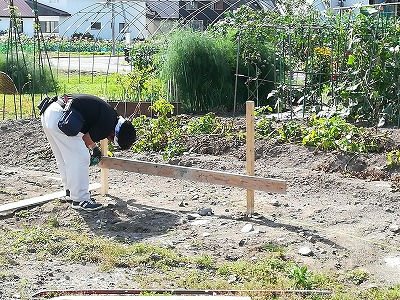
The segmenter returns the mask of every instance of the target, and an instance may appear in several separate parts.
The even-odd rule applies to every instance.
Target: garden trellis
[[[50,62],[44,44],[44,38],[40,28],[38,19],[37,8],[37,1],[33,1],[33,10],[32,10],[34,21],[34,37],[29,41],[22,33],[22,18],[18,6],[14,5],[14,1],[10,0],[8,8],[9,12],[9,28],[6,34],[6,40],[2,46],[4,57],[1,63],[4,75],[2,78],[3,81],[7,80],[13,84],[15,90],[11,94],[10,89],[0,91],[3,93],[3,105],[2,109],[3,115],[3,121],[6,117],[8,103],[13,102],[13,112],[15,118],[22,118],[24,107],[30,107],[30,117],[36,117],[35,102],[35,94],[43,94],[49,92],[56,92],[56,84],[52,75]],[[47,80],[45,72],[50,75]],[[24,101],[27,97],[29,102]],[[12,98],[8,96],[12,94]],[[9,82],[8,86],[12,85]]]
[[[226,80],[220,82],[221,87],[214,87],[210,103],[205,105],[182,105],[201,110],[211,110],[225,106],[234,111],[242,109],[246,101],[251,100],[258,106],[270,105],[278,112],[287,111],[292,119],[296,111],[301,110],[300,117],[304,117],[307,111],[318,112],[322,110],[328,115],[336,113],[357,121],[366,121],[381,125],[386,124],[400,125],[399,72],[399,34],[398,3],[339,8],[324,14],[312,7],[299,17],[299,6],[285,15],[284,10],[268,1],[223,1],[224,9],[219,15],[215,9],[216,1],[204,2],[201,7],[187,7],[186,2],[170,1],[147,1],[145,6],[139,1],[111,1],[99,2],[79,11],[53,29],[51,36],[43,36],[38,16],[35,8],[35,37],[31,39],[18,33],[18,10],[9,9],[16,21],[11,22],[8,36],[10,59],[18,55],[19,60],[24,61],[28,52],[33,53],[39,72],[34,71],[20,84],[13,78],[18,89],[32,90],[39,82],[48,86],[39,89],[39,94],[63,89],[54,85],[54,80],[42,80],[42,76],[48,69],[53,77],[52,66],[56,79],[63,71],[69,76],[78,73],[80,83],[81,75],[89,73],[93,82],[99,67],[103,67],[101,73],[105,74],[101,97],[118,101],[154,101],[164,95],[172,102],[190,102],[192,95],[177,81],[178,77],[172,72],[165,87],[160,87],[160,63],[165,57],[155,59],[167,46],[177,29],[188,27],[202,29],[213,38],[217,31],[227,30],[227,34],[222,38],[231,39],[236,48],[228,67],[231,71]],[[95,21],[106,15],[110,16],[95,35],[90,35],[91,29],[85,22],[90,16]],[[215,80],[200,88],[193,95],[206,92],[215,84]],[[111,40],[103,39],[102,35],[108,27],[113,28]],[[114,33],[117,18],[123,19],[123,27]],[[122,91],[116,93],[110,90],[111,85],[122,85]],[[194,68],[191,74],[182,73],[188,80],[198,72]],[[121,73],[117,84],[113,73]],[[32,94],[32,114],[34,115],[34,98]],[[66,70],[61,70],[62,63],[66,63]],[[203,83],[194,78],[198,87]],[[208,100],[206,94],[198,99]],[[51,63],[47,53],[52,53]],[[223,78],[216,73],[215,78]],[[252,17],[246,19],[245,14]],[[22,62],[22,70],[26,64]]]
[[[323,21],[310,18],[303,23],[260,24],[257,29],[265,33],[266,44],[272,45],[271,64],[269,71],[263,78],[257,70],[264,65],[260,59],[248,60],[247,65],[255,64],[253,74],[236,72],[237,77],[245,78],[249,99],[255,99],[256,103],[262,105],[274,105],[275,111],[281,111],[283,107],[291,112],[290,117],[294,117],[293,105],[302,106],[303,117],[307,108],[314,108],[313,112],[318,112],[323,107],[327,108],[326,115],[338,113],[346,117],[350,116],[356,121],[372,121],[375,125],[387,123],[400,126],[399,73],[399,44],[400,38],[398,30],[399,22],[398,16],[392,13],[398,9],[385,10],[380,6],[367,6],[344,10],[339,13],[325,16]],[[261,86],[272,82],[267,76],[270,72],[274,72],[273,81],[273,89],[262,91]],[[245,26],[239,26],[239,41],[244,34],[252,33]],[[237,47],[239,53],[243,43],[239,42]],[[391,3],[391,7],[398,7],[398,3]],[[252,57],[243,55],[242,59]]]

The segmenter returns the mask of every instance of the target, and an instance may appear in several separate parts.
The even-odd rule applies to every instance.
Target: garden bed
[[[69,204],[56,201],[18,212],[14,212],[1,216],[1,241],[7,248],[11,240],[4,240],[12,232],[30,231],[11,252],[3,253],[0,299],[11,299],[16,295],[23,298],[43,289],[185,288],[208,287],[217,279],[208,274],[205,279],[197,278],[195,283],[182,283],[179,278],[168,278],[169,271],[140,265],[129,266],[127,257],[124,263],[107,270],[100,267],[106,263],[103,259],[91,261],[84,257],[98,253],[95,244],[80,254],[81,262],[68,259],[68,249],[47,246],[42,250],[40,241],[34,233],[39,231],[44,235],[49,224],[56,224],[62,233],[71,234],[76,231],[83,237],[89,234],[95,242],[99,237],[123,244],[146,243],[177,251],[182,258],[208,254],[216,264],[231,263],[246,260],[256,264],[269,254],[261,250],[265,244],[285,248],[284,256],[286,260],[292,260],[314,272],[325,272],[346,283],[349,290],[360,284],[362,288],[389,286],[400,283],[400,268],[399,231],[400,193],[393,180],[399,173],[398,168],[388,172],[384,167],[387,161],[387,154],[370,154],[348,155],[338,152],[314,152],[312,148],[289,143],[285,144],[257,139],[255,169],[256,176],[271,177],[286,180],[288,184],[287,195],[255,192],[255,214],[251,219],[245,215],[246,191],[240,189],[111,170],[109,195],[103,197],[95,192],[94,196],[107,207],[100,212],[88,213],[73,210]],[[0,136],[3,144],[0,148],[1,204],[57,191],[60,187],[55,162],[38,120],[1,121]],[[245,173],[245,144],[216,135],[194,135],[185,139],[185,144],[190,151],[164,162],[158,153],[115,152],[114,156],[236,173]],[[243,288],[241,279],[234,275],[222,277],[226,285],[234,289]],[[91,167],[91,182],[100,182],[99,168]],[[387,130],[399,148],[400,134],[398,129]],[[234,120],[239,129],[246,123],[241,116]],[[312,251],[310,255],[298,254],[304,246]],[[202,209],[210,209],[212,213],[197,216]],[[244,233],[245,224],[251,224],[252,230]],[[202,267],[186,266],[190,269],[201,272]],[[63,238],[51,243],[69,242]],[[156,261],[160,254],[153,254],[151,259]],[[180,272],[174,266],[173,273]]]

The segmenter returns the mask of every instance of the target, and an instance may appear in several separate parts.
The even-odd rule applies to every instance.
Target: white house
[[[29,6],[24,0],[13,0],[11,4],[15,7],[15,13],[23,19],[18,25],[18,30],[26,34],[26,35],[33,36],[33,28],[35,14]],[[10,5],[10,1],[0,0],[0,31],[5,32],[11,26],[10,21],[10,12],[11,14]]]
[[[99,39],[125,39],[127,36],[133,38],[144,38],[146,23],[146,9],[145,2],[139,0],[135,1],[107,0],[103,1],[93,0],[0,0],[0,30],[7,30],[10,26],[10,13],[9,6],[15,6],[22,19],[22,32],[29,36],[33,36],[33,26],[36,11],[43,35],[58,35],[66,37],[70,37],[75,33],[89,33]]]
[[[145,2],[139,1],[135,1],[107,0],[103,1],[95,0],[37,0],[38,7],[42,7],[39,14],[39,19],[42,25],[42,32],[46,34],[56,34],[68,37],[75,33],[91,33],[95,38],[106,39],[124,39],[126,35],[135,38],[142,38],[145,25]],[[59,14],[54,14],[54,9],[58,10]],[[28,2],[35,3],[31,0],[25,0]]]

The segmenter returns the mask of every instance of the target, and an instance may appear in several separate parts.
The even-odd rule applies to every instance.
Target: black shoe
[[[103,205],[95,202],[95,200],[91,199],[90,200],[80,201],[82,202],[73,201],[72,204],[72,208],[77,209],[79,209],[87,211],[95,211],[103,208]]]

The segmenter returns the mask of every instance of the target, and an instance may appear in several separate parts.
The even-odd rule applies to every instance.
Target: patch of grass
[[[60,227],[60,223],[58,219],[58,216],[56,215],[51,215],[49,219],[46,222],[46,224],[50,227],[51,227],[55,228]]]
[[[254,300],[269,299],[295,300],[299,299],[350,300],[362,299],[369,300],[386,299],[392,300],[400,298],[400,286],[378,288],[367,290],[358,290],[358,284],[370,280],[368,274],[360,270],[353,270],[342,276],[335,274],[315,273],[306,266],[301,266],[281,255],[275,254],[285,252],[281,248],[270,244],[265,244],[262,258],[254,260],[241,259],[237,261],[218,263],[219,258],[212,255],[192,256],[185,256],[175,250],[148,243],[134,243],[117,241],[101,236],[96,236],[74,228],[53,226],[57,223],[57,216],[52,216],[43,222],[45,226],[28,226],[21,224],[20,230],[11,230],[5,227],[0,227],[0,242],[2,246],[0,254],[0,278],[6,278],[16,262],[5,257],[22,257],[26,260],[56,258],[62,259],[67,263],[93,263],[98,265],[100,271],[108,271],[118,268],[135,268],[135,276],[131,279],[143,289],[152,288],[219,289],[230,289],[255,290],[259,289],[280,290],[302,289],[331,290],[332,295],[310,295],[284,294],[278,295],[254,293],[250,295]],[[20,288],[22,295],[25,288],[25,284],[22,280]]]
[[[209,269],[214,267],[214,259],[212,256],[208,255],[204,255],[204,256],[195,257],[194,260],[195,263],[198,268],[203,269]]]
[[[265,243],[259,247],[259,250],[262,251],[273,253],[278,253],[280,256],[284,254],[285,250],[282,246],[271,243]]]
[[[123,87],[117,82],[117,78],[118,78],[116,74],[106,75],[96,75],[96,76],[80,74],[67,74],[61,73],[56,77],[59,84],[60,88],[59,94],[81,93],[90,94],[109,100],[121,101],[123,98]]]
[[[348,272],[346,277],[349,280],[353,283],[357,285],[359,285],[368,280],[369,275],[366,271],[358,269],[355,269]]]
[[[23,94],[21,95],[3,95],[2,98],[0,112],[1,113],[0,117],[6,119],[14,119],[27,118],[31,118],[35,116],[35,110],[36,110],[36,116],[38,116],[38,110],[33,108],[36,107],[40,100],[40,95],[37,95],[33,100],[31,95],[27,94]]]
[[[81,74],[69,74],[61,73],[55,76],[55,80],[57,81],[59,89],[58,94],[71,93],[80,93],[91,94],[109,100],[121,101],[123,98],[123,89],[121,85],[117,83],[117,76],[113,74],[107,76],[105,75],[96,75],[96,76]],[[0,109],[1,119],[14,119],[38,117],[39,113],[37,106],[45,94],[37,94],[33,95],[24,93],[20,95],[4,95],[2,99],[2,104]],[[54,93],[49,92],[50,96]]]
[[[394,150],[389,152],[388,151],[387,158],[387,167],[390,169],[395,168],[399,166],[400,166],[400,150]]]
[[[32,213],[28,210],[23,210],[16,212],[14,216],[17,218],[28,218],[32,216]]]
[[[294,286],[294,288],[303,289],[309,290],[313,288],[314,283],[313,285],[311,274],[306,266],[301,266],[295,265],[290,269],[289,278],[293,280]]]

